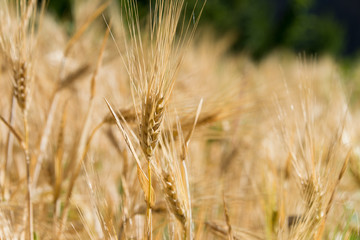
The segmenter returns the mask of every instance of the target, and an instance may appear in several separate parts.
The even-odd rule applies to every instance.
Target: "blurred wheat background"
[[[337,21],[336,16],[343,16],[342,8],[332,17],[316,2],[310,0],[276,1],[271,5],[266,1],[198,1],[174,0],[70,1],[0,0],[0,239],[229,239],[288,239],[301,240],[336,239],[360,239],[360,161],[359,62],[356,57],[360,40],[356,42],[358,32],[351,33],[351,26]],[[357,20],[351,7],[347,19]]]

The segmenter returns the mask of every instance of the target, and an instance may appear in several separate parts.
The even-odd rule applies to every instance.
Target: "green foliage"
[[[296,17],[292,27],[288,29],[286,36],[284,40],[284,45],[294,49],[298,51],[304,51],[311,54],[318,53],[322,53],[327,52],[336,55],[339,53],[343,45],[344,34],[341,28],[342,27],[330,18],[322,18],[317,16],[311,15],[302,15]]]
[[[48,0],[48,8],[50,11],[51,12],[55,13],[60,19],[65,20],[69,20],[71,17],[71,12],[72,0],[64,0],[58,1],[54,0],[50,0],[49,2]]]
[[[284,47],[292,49],[298,52],[305,52],[310,54],[319,53],[329,53],[336,56],[340,54],[343,46],[345,34],[340,24],[339,24],[329,16],[315,15],[311,12],[311,8],[314,4],[314,0],[294,0],[282,1],[278,0],[273,2],[265,0],[208,0],[199,24],[212,26],[220,36],[227,33],[233,33],[237,37],[232,49],[248,52],[256,59],[260,58],[277,47]],[[59,17],[67,20],[71,19],[71,0],[53,1],[48,2],[50,10],[56,12]],[[187,8],[187,18],[192,19],[192,9],[196,8],[194,12],[194,17],[197,17],[205,0],[186,0]],[[140,18],[147,18],[150,0],[137,0]]]

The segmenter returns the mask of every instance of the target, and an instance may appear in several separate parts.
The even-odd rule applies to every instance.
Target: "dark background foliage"
[[[232,50],[237,51],[245,51],[251,54],[255,59],[259,59],[274,49],[284,48],[307,54],[317,54],[328,53],[339,58],[353,58],[359,54],[360,42],[360,33],[359,29],[360,17],[357,13],[360,9],[360,0],[354,0],[242,0],[207,0],[200,24],[213,27],[219,36],[230,32],[236,36]],[[47,7],[61,19],[71,22],[71,12],[72,0],[50,0]],[[146,16],[150,0],[137,0],[142,18]],[[195,5],[196,0],[186,0],[189,15]],[[198,0],[197,12],[198,14],[204,0]]]

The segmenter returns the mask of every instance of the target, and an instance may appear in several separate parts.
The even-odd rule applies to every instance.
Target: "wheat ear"
[[[146,215],[147,215],[147,231],[148,240],[152,238],[151,230],[152,228],[151,197],[152,198],[151,186],[152,188],[151,175],[152,169],[151,162],[154,152],[159,140],[160,128],[165,110],[164,105],[164,98],[157,95],[153,96],[149,95],[146,99],[143,104],[143,109],[142,120],[140,126],[140,144],[143,151],[146,157],[148,164],[148,175],[149,183],[148,188],[147,211]]]
[[[28,72],[28,68],[25,62],[21,61],[18,61],[20,62],[14,64],[13,74],[14,78],[14,85],[13,87],[14,95],[20,108],[24,111],[26,107],[26,102],[28,87],[29,80],[27,70]]]
[[[163,173],[164,188],[165,196],[166,194],[166,199],[172,212],[176,218],[180,221],[184,228],[185,229],[187,222],[188,219],[187,214],[187,210],[186,206],[184,202],[180,197],[179,193],[177,189],[175,180],[173,176],[171,174],[167,173]]]
[[[150,160],[154,153],[154,151],[158,143],[160,131],[160,128],[164,114],[165,109],[164,102],[164,98],[157,95],[155,97],[149,96],[144,102],[144,107],[141,124],[140,125],[141,147],[148,160]]]

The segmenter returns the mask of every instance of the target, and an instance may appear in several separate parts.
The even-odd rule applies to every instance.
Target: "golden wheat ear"
[[[178,187],[173,175],[170,174],[172,173],[164,173],[162,174],[164,185],[164,191],[168,204],[170,207],[171,211],[177,219],[178,219],[185,229],[187,224],[188,218],[187,209],[186,205],[183,200],[179,194],[181,194],[178,189]]]
[[[143,105],[144,109],[140,126],[140,141],[142,149],[148,159],[150,159],[154,154],[155,149],[158,144],[160,129],[162,122],[165,110],[164,102],[164,98],[162,97],[155,96],[155,99],[152,99],[152,97],[147,98]]]
[[[14,90],[13,90],[15,98],[17,99],[18,104],[23,111],[25,110],[26,106],[26,100],[28,95],[29,81],[28,71],[27,66],[25,62],[21,62],[13,64],[15,65],[13,70],[14,82]]]

